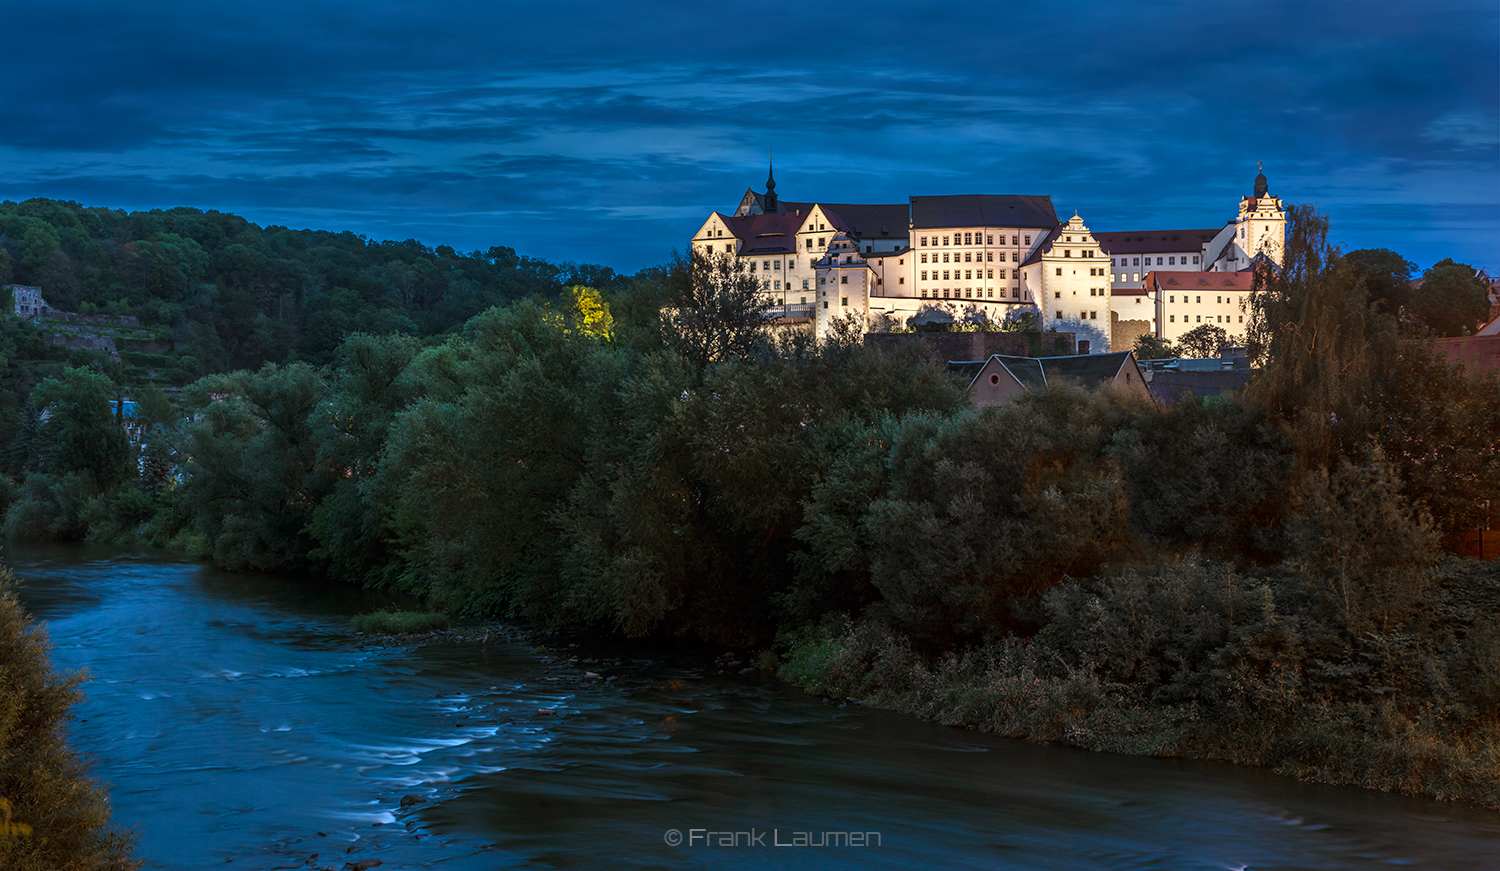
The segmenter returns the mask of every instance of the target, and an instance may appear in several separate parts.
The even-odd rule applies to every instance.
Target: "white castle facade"
[[[1265,174],[1259,174],[1252,194],[1241,199],[1237,215],[1216,229],[1093,232],[1078,215],[1059,221],[1049,195],[982,195],[912,196],[905,204],[850,204],[780,201],[771,175],[764,194],[748,189],[733,214],[712,213],[690,242],[699,253],[738,258],[760,283],[774,314],[794,322],[811,322],[819,336],[826,334],[835,318],[853,317],[870,326],[982,315],[998,322],[1024,312],[1035,312],[1046,329],[1073,332],[1095,352],[1109,351],[1122,322],[1138,324],[1129,335],[1147,331],[1173,340],[1209,316],[1226,324],[1229,286],[1215,295],[1177,292],[1183,278],[1162,277],[1165,273],[1248,272],[1259,256],[1280,264],[1286,216],[1280,199],[1269,194]],[[1244,275],[1232,280],[1234,302],[1242,300],[1249,283]]]

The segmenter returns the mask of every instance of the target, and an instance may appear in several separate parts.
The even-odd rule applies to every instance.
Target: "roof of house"
[[[1224,227],[1204,229],[1152,230],[1100,232],[1094,234],[1102,250],[1108,254],[1174,253],[1185,251],[1198,251],[1205,244],[1213,239]]]
[[[1229,272],[1168,271],[1157,270],[1146,274],[1146,287],[1154,285],[1161,289],[1185,290],[1190,289],[1202,289],[1207,290],[1222,289],[1248,291],[1253,289],[1254,279],[1254,271]]]
[[[818,203],[821,208],[847,230],[860,239],[893,238],[906,238],[908,234],[909,206],[905,204],[852,204]]]
[[[1132,350],[1115,353],[1032,358],[995,354],[987,360],[973,361],[949,361],[947,370],[963,374],[970,385],[988,362],[994,361],[1005,367],[1028,392],[1033,392],[1053,383],[1071,379],[1086,387],[1095,387],[1101,383],[1113,381],[1129,358],[1133,357]]]
[[[1147,382],[1147,386],[1154,399],[1162,406],[1171,406],[1176,404],[1184,394],[1191,393],[1202,395],[1218,394],[1223,391],[1239,391],[1248,381],[1253,373],[1245,370],[1218,369],[1210,371],[1182,371],[1160,370],[1154,373],[1151,381]]]
[[[1149,294],[1144,284],[1141,285],[1130,287],[1117,287],[1111,288],[1111,296],[1144,296]]]
[[[1050,196],[970,194],[966,195],[914,196],[910,198],[911,226],[915,229],[977,226],[1031,228],[1053,228],[1059,223]]]

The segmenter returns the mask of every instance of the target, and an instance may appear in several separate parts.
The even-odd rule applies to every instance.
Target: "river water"
[[[389,648],[364,646],[346,630],[349,617],[380,603],[356,590],[315,590],[291,580],[223,573],[196,563],[101,550],[9,548],[5,556],[23,583],[22,600],[50,631],[55,664],[92,675],[71,730],[73,746],[94,757],[97,777],[111,783],[115,820],[138,830],[140,855],[151,869],[342,867],[375,858],[382,868],[986,868],[1169,869],[1500,868],[1500,815],[1477,807],[1308,784],[1228,765],[1125,757],[1023,743],[819,700],[761,675],[721,674],[701,659],[586,643],[556,658],[504,640]]]

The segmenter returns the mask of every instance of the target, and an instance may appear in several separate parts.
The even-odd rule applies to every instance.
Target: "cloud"
[[[1052,194],[1060,209],[1078,207],[1095,228],[1214,224],[1228,217],[1261,160],[1282,196],[1318,204],[1370,233],[1372,216],[1396,202],[1465,204],[1473,223],[1441,235],[1412,229],[1411,214],[1449,228],[1450,212],[1404,208],[1383,244],[1420,261],[1452,255],[1486,263],[1500,247],[1491,216],[1500,174],[1500,56],[1492,38],[1500,19],[1492,3],[1347,4],[1234,0],[1219,4],[1083,2],[1070,8],[866,3],[854,17],[843,7],[800,8],[788,20],[768,19],[760,6],[732,3],[699,10],[651,0],[630,4],[566,1],[530,7],[476,2],[273,2],[247,6],[166,1],[153,5],[95,2],[7,11],[8,63],[24,73],[0,80],[0,197],[62,196],[114,207],[189,205],[240,210],[257,219],[474,247],[507,244],[540,257],[602,260],[624,270],[660,260],[683,243],[709,209],[731,209],[746,186],[762,182],[766,149],[774,149],[784,198],[902,203],[911,194],[985,191]]]

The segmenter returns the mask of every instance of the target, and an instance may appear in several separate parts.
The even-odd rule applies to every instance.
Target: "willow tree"
[[[1249,305],[1248,352],[1261,371],[1247,386],[1246,395],[1292,425],[1297,433],[1303,459],[1308,465],[1328,464],[1335,456],[1356,452],[1370,436],[1374,424],[1367,404],[1402,353],[1394,318],[1371,303],[1364,271],[1341,259],[1340,252],[1327,243],[1328,218],[1302,203],[1288,208],[1284,262],[1279,268],[1263,263],[1257,267]]]

